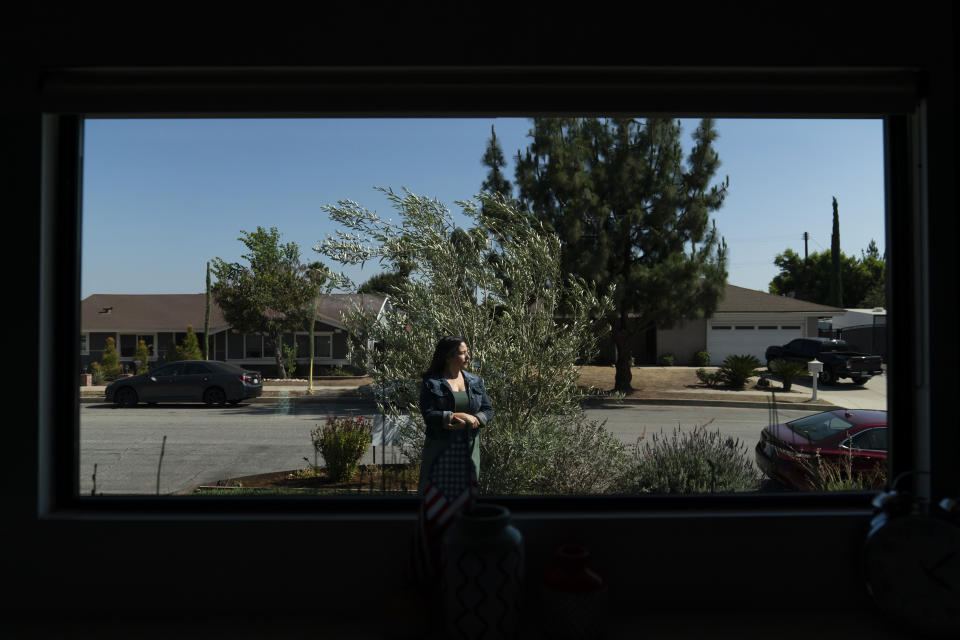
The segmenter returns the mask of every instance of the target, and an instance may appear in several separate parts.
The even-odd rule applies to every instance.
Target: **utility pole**
[[[805,261],[809,260],[808,259],[808,246],[809,234],[808,232],[804,232],[803,236],[805,249],[804,256]]]

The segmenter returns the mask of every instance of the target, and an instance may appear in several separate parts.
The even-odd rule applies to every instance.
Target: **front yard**
[[[635,390],[629,396],[640,396],[668,391],[701,388],[702,386],[695,373],[696,367],[670,367],[650,366],[648,367],[633,367],[631,384]],[[613,389],[615,380],[616,370],[614,366],[583,366],[580,370],[580,386],[596,388],[607,391]],[[708,367],[707,371],[713,371],[717,367]]]

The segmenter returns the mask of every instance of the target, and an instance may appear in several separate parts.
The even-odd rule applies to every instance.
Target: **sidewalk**
[[[755,408],[767,408],[772,398],[770,392],[746,391],[735,391],[720,389],[679,389],[650,395],[638,394],[621,399],[606,397],[586,398],[583,404],[591,406],[617,404],[675,405]],[[371,399],[368,387],[352,385],[334,385],[314,386],[313,394],[308,394],[307,383],[299,384],[288,382],[283,384],[265,384],[261,396],[243,401],[249,403],[269,403],[284,399],[301,402],[326,401],[339,398]],[[815,411],[823,411],[838,408],[820,395],[817,402],[811,402],[809,389],[784,393],[776,393],[777,404],[789,404]],[[105,386],[80,386],[80,403],[103,403]]]
[[[264,385],[261,397],[247,399],[243,402],[273,402],[281,398],[294,398],[307,400],[314,399],[327,399],[340,397],[349,398],[358,398],[365,397],[359,386],[337,386],[331,385],[319,386],[315,385],[312,394],[308,393],[308,384],[298,385],[285,384],[283,385]],[[106,385],[99,386],[86,386],[80,387],[80,402],[84,403],[93,402],[105,402],[104,397]]]

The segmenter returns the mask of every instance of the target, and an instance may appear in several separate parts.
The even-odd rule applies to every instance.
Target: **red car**
[[[877,489],[883,484],[875,471],[885,468],[887,456],[887,412],[879,410],[851,410],[840,409],[806,416],[790,422],[767,426],[763,430],[755,452],[757,465],[771,479],[795,490],[808,490],[814,487],[812,479],[819,464],[849,465],[853,472],[869,478],[872,473]]]

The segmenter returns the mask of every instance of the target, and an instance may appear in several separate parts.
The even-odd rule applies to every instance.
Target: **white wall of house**
[[[831,323],[833,329],[840,329],[854,326],[873,325],[876,317],[881,317],[885,319],[887,312],[883,309],[847,309],[843,315],[833,317]]]
[[[675,366],[688,366],[694,364],[694,357],[696,353],[706,348],[706,333],[707,319],[695,319],[680,322],[671,329],[657,329],[657,358],[669,353],[674,356]]]
[[[753,355],[764,362],[766,348],[773,345],[782,345],[793,339],[808,336],[810,320],[799,313],[791,314],[720,314],[708,320],[706,326],[706,342],[712,365],[719,366],[728,355]],[[816,332],[816,317],[812,317],[813,328]]]

